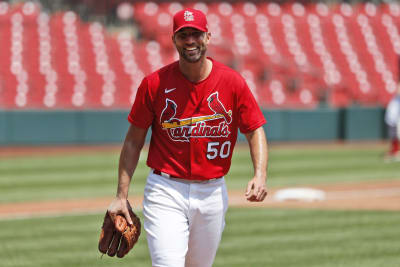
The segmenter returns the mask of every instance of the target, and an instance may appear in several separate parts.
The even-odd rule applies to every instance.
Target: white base
[[[306,202],[321,201],[326,199],[326,194],[324,191],[316,189],[308,188],[288,188],[279,190],[274,194],[273,199],[276,201],[304,201]]]

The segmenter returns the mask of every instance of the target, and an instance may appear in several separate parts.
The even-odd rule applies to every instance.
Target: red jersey
[[[144,78],[139,88],[128,119],[135,126],[147,129],[151,125],[152,133],[147,161],[149,167],[183,179],[205,180],[224,176],[229,171],[233,150],[237,139],[238,129],[243,133],[247,133],[256,129],[263,125],[266,121],[264,117],[244,79],[235,71],[220,63],[209,58],[213,64],[212,71],[206,79],[197,83],[192,83],[184,77],[180,70],[178,61],[166,66]]]

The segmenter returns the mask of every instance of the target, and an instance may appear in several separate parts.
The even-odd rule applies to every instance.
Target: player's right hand
[[[129,210],[133,210],[132,209],[127,199],[121,198],[116,197],[111,203],[108,208],[107,210],[113,222],[114,222],[117,215],[120,214],[124,215],[130,225],[133,225],[133,223],[129,213]]]

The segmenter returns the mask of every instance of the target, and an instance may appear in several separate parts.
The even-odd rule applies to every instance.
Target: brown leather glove
[[[106,254],[112,257],[116,255],[120,258],[124,257],[133,247],[138,240],[141,232],[141,223],[139,217],[131,210],[128,211],[133,222],[133,226],[128,224],[126,218],[122,215],[117,215],[114,223],[107,211],[106,212],[100,236],[98,248],[101,253]]]

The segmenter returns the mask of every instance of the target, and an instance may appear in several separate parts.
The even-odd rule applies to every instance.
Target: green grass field
[[[337,211],[253,208],[229,208],[227,216],[227,224],[215,262],[214,267],[301,266],[307,267],[316,266],[371,267],[375,266],[396,267],[400,266],[400,213],[385,211]],[[63,267],[88,266],[151,266],[144,234],[134,250],[124,259],[110,258],[105,256],[101,259],[96,247],[103,214],[78,214],[65,216],[10,219],[0,219],[0,266],[8,267],[15,266],[44,267],[48,266]],[[0,158],[0,205],[15,202],[97,197],[109,197],[115,195],[118,152],[102,153],[93,154],[61,155],[6,158]],[[374,180],[400,180],[400,163],[385,164],[381,157],[386,147],[376,145],[366,148],[345,146],[322,148],[311,146],[307,148],[270,147],[269,187],[311,184],[326,184],[331,183]],[[232,167],[227,179],[229,189],[243,190],[252,173],[251,161],[247,150],[239,148],[235,151]],[[131,187],[131,194],[141,194],[148,171],[143,156]]]
[[[284,266],[325,267],[362,267],[398,267],[400,262],[400,245],[398,224],[400,220],[400,212],[323,211],[260,209],[247,209],[231,208],[228,212],[226,229],[215,262],[214,267],[250,267],[263,266],[280,267]],[[57,267],[118,266],[151,266],[144,234],[131,253],[123,259],[104,257],[100,260],[100,254],[97,250],[99,227],[103,214],[68,216],[60,217],[25,219],[0,221],[0,246],[1,266]]]
[[[118,152],[102,153],[94,154],[83,153],[74,155],[63,155],[5,158],[0,158],[0,203],[13,202],[97,197],[114,196],[117,185],[117,176]],[[275,148],[271,146],[269,158],[269,174],[268,187],[345,182],[350,181],[385,180],[400,179],[400,163],[387,164],[383,162],[382,155],[386,148],[382,146],[373,146],[369,149],[364,148],[338,147],[320,148],[313,146],[307,149]],[[234,152],[231,169],[227,177],[228,189],[234,189],[243,190],[252,174],[252,165],[248,150],[238,146]],[[145,165],[146,154],[143,153],[130,190],[131,194],[142,194],[145,180],[149,170]]]

